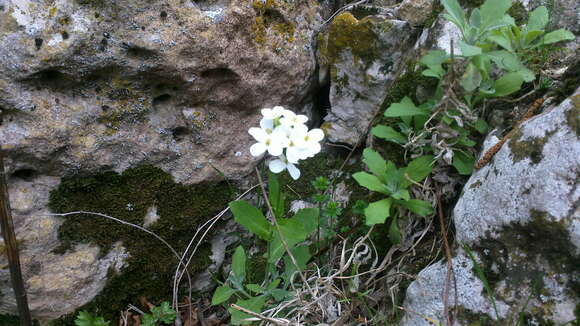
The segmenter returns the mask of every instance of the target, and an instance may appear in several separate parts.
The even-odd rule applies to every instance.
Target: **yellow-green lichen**
[[[143,225],[145,215],[151,207],[156,207],[159,219],[147,228],[166,240],[179,252],[183,251],[198,226],[225,207],[230,198],[230,193],[227,183],[191,185],[176,184],[170,175],[151,165],[128,169],[121,174],[110,172],[86,176],[81,175],[63,178],[59,187],[51,192],[49,206],[53,212],[88,211],[103,213],[139,225]],[[92,302],[80,308],[92,312],[96,312],[110,320],[118,320],[118,312],[126,308],[128,304],[135,304],[139,302],[139,297],[144,297],[154,304],[171,298],[173,272],[177,263],[175,258],[167,248],[157,240],[139,230],[99,217],[88,215],[72,215],[65,218],[58,232],[61,245],[56,249],[57,253],[65,252],[78,243],[90,243],[98,245],[101,249],[101,255],[106,255],[115,242],[121,241],[130,254],[125,268],[117,275],[112,271],[106,287]],[[190,272],[194,274],[204,269],[209,263],[209,244],[204,244],[196,255],[194,263],[190,265]],[[73,325],[74,313],[55,322],[54,325]]]
[[[296,39],[296,28],[294,23],[286,20],[283,15],[281,10],[283,10],[283,2],[277,2],[274,0],[267,0],[264,2],[260,0],[256,0],[251,4],[257,14],[251,27],[254,37],[254,41],[259,44],[262,45],[269,43],[276,52],[286,43],[293,43]]]
[[[391,27],[392,23],[386,21],[378,23],[373,21],[372,17],[366,17],[360,20],[356,19],[350,12],[346,12],[335,17],[329,27],[327,32],[320,34],[318,38],[319,46],[319,53],[323,64],[332,64],[339,60],[342,52],[348,49],[354,55],[354,60],[361,61],[366,65],[380,57],[380,50],[377,45],[377,34],[374,30],[380,30],[385,31]]]
[[[518,162],[524,159],[529,158],[532,164],[536,164],[540,162],[543,158],[543,150],[544,146],[549,139],[555,132],[555,130],[551,132],[547,132],[544,137],[530,137],[525,140],[521,140],[523,134],[521,130],[518,130],[510,140],[508,144],[512,154],[512,158],[514,162]]]

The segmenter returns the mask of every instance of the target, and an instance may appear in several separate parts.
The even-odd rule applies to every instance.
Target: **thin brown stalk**
[[[0,146],[0,224],[6,249],[6,254],[9,264],[10,274],[15,297],[19,314],[21,325],[26,326],[31,326],[32,322],[27,300],[27,296],[22,275],[17,242],[15,234],[10,205],[6,179],[5,174],[2,150]]]

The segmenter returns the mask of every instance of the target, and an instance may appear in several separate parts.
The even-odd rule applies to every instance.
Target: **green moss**
[[[518,26],[520,26],[528,22],[528,12],[524,5],[519,1],[515,1],[510,8],[507,13],[513,18],[514,18],[515,22]]]
[[[380,57],[381,50],[376,42],[378,38],[376,30],[384,31],[390,29],[392,23],[388,21],[380,22],[376,22],[370,16],[359,20],[349,12],[345,12],[335,17],[329,27],[327,32],[319,34],[319,53],[324,64],[332,64],[340,59],[340,55],[344,50],[349,49],[357,61],[362,61],[366,66]]]
[[[529,158],[533,164],[538,164],[543,158],[543,148],[545,144],[556,131],[549,132],[548,131],[544,137],[531,137],[521,141],[522,133],[519,129],[510,140],[508,145],[512,153],[512,157],[514,162],[518,162],[524,159]]]
[[[104,213],[134,224],[143,225],[144,218],[149,208],[155,206],[160,218],[148,228],[166,240],[179,252],[185,248],[196,228],[202,223],[225,207],[230,198],[230,194],[227,183],[191,185],[176,184],[170,175],[153,166],[142,166],[126,170],[121,174],[110,172],[87,176],[64,177],[59,187],[51,192],[49,205],[52,211],[61,213],[80,210]],[[136,304],[142,295],[154,304],[171,298],[173,272],[177,262],[173,254],[156,239],[138,230],[107,219],[89,215],[72,215],[65,218],[59,230],[61,245],[56,251],[62,253],[73,248],[76,243],[91,243],[101,247],[101,255],[106,255],[115,242],[121,241],[130,254],[126,266],[119,275],[112,275],[104,290],[90,303],[80,308],[101,315],[110,320],[117,320],[119,311],[125,309],[129,303]],[[194,274],[204,269],[209,264],[210,244],[204,244],[196,255],[196,260],[190,266],[190,272]],[[74,313],[54,322],[54,325],[72,325]]]

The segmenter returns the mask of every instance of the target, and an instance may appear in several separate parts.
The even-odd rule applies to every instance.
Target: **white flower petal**
[[[312,140],[317,142],[321,141],[324,137],[324,133],[322,129],[313,129],[308,132],[308,137]]]
[[[264,118],[269,119],[274,119],[274,117],[273,110],[269,108],[265,108],[261,110],[261,114],[262,114]]]
[[[286,169],[287,168],[289,173],[294,180],[297,180],[300,176],[300,171],[294,164],[290,163],[286,165]]]
[[[284,110],[282,115],[285,116],[283,117],[289,120],[293,120],[296,115],[293,111],[285,109]]]
[[[272,108],[272,112],[275,117],[279,117],[282,116],[285,110],[282,106],[276,106]]]
[[[267,149],[265,144],[261,143],[255,143],[250,147],[250,151],[251,155],[256,157],[262,155],[266,150]]]
[[[260,126],[261,128],[266,130],[267,129],[273,130],[274,128],[274,120],[272,119],[262,118],[260,121]]]
[[[283,148],[280,143],[276,142],[272,142],[269,146],[267,146],[268,153],[273,156],[278,156],[282,154],[283,152]]]
[[[258,128],[253,127],[248,130],[249,134],[253,136],[254,138],[255,139],[260,142],[265,142],[268,137],[268,135],[264,129]]]
[[[321,151],[321,145],[317,142],[310,142],[308,145],[308,151],[309,151],[311,156],[313,156]]]
[[[304,124],[308,121],[308,117],[304,115],[297,115],[295,119],[298,124]]]
[[[288,147],[286,151],[286,155],[287,159],[290,163],[297,163],[303,156],[303,152],[298,149],[299,148],[293,147]]]
[[[276,159],[269,162],[269,168],[271,172],[275,173],[279,173],[286,169],[286,165],[283,161],[279,159]]]

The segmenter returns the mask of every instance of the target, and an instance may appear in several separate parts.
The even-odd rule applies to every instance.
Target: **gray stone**
[[[433,0],[405,0],[396,8],[395,12],[396,16],[401,20],[407,21],[413,26],[418,26],[423,25],[432,14],[433,8]]]
[[[578,185],[580,170],[580,88],[574,95],[560,104],[546,108],[543,113],[525,122],[519,131],[503,146],[490,163],[474,173],[464,188],[464,192],[453,211],[458,249],[452,261],[457,282],[457,304],[462,310],[457,319],[456,325],[469,325],[470,319],[479,316],[506,321],[524,311],[530,323],[551,322],[559,324],[575,319],[574,310],[580,299],[573,286],[580,280],[580,271],[576,268],[580,262],[580,192]],[[446,264],[438,263],[423,270],[408,289],[405,304],[406,313],[402,325],[430,325],[419,314],[443,321],[443,292],[447,270]],[[480,280],[474,275],[472,261],[461,247],[467,246],[472,249],[480,267],[487,276],[497,308],[497,316]],[[454,305],[455,292],[451,281],[449,307]]]
[[[114,1],[60,0],[56,1],[6,0],[0,9],[0,142],[7,156],[6,165],[17,236],[22,245],[22,262],[33,317],[45,321],[73,311],[96,296],[105,284],[108,269],[122,267],[128,254],[120,243],[105,257],[98,256],[99,247],[81,246],[62,255],[51,253],[58,245],[57,233],[62,219],[46,215],[49,192],[58,186],[61,177],[78,173],[95,173],[110,170],[120,172],[140,164],[152,164],[173,175],[176,181],[189,184],[220,179],[220,173],[237,180],[251,172],[259,160],[250,156],[248,148],[253,142],[246,130],[259,122],[259,108],[283,105],[296,111],[311,110],[311,96],[316,62],[313,47],[315,25],[319,20],[316,3],[277,0],[273,2],[225,0],[207,2],[142,0]],[[0,313],[16,313],[7,269],[0,269]],[[147,227],[157,219],[155,208],[151,207],[146,223]],[[218,268],[222,260],[219,252],[213,251],[214,267]],[[200,281],[197,288],[207,289],[207,282]],[[6,266],[6,258],[0,257],[0,266]]]
[[[330,69],[330,99],[331,107],[322,127],[326,130],[329,141],[356,145],[365,134],[370,122],[378,112],[391,84],[396,77],[403,64],[402,56],[412,47],[414,41],[412,30],[409,24],[404,21],[388,19],[381,16],[369,16],[359,20],[347,12],[336,17],[329,27],[328,31],[321,37],[319,52],[320,61]]]

